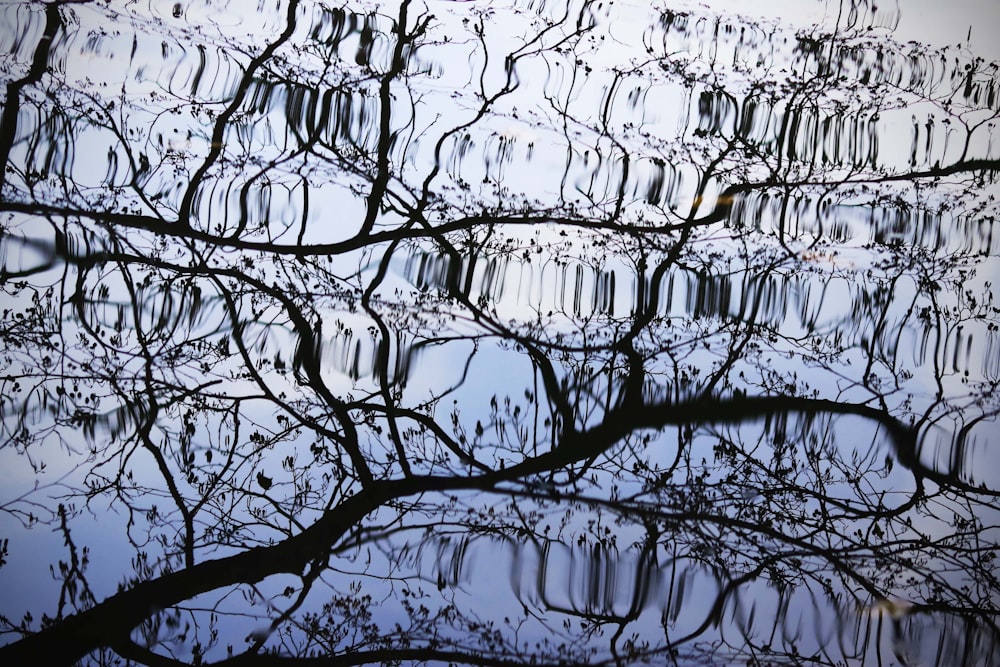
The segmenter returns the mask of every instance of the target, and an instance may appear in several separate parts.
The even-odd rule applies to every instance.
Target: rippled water
[[[1000,12],[972,1],[931,8],[920,0],[667,4],[577,1],[348,3],[272,0],[242,9],[223,2],[7,2],[0,6],[0,287],[0,664],[267,664],[326,656],[334,664],[638,664],[999,665],[1000,311],[991,292],[1000,269],[997,217],[1000,81],[991,34]]]

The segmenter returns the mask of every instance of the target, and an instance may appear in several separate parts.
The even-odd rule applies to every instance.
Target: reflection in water
[[[1000,665],[996,419],[1000,406],[1000,311],[995,303],[998,70],[964,45],[917,44],[894,32],[916,5],[846,0],[772,20],[710,8],[651,9],[641,3],[558,2],[346,4],[288,0],[245,15],[208,2],[130,4],[21,0],[0,7],[0,78],[5,86],[0,123],[0,587],[0,664],[266,664],[328,657],[337,664],[647,664]]]
[[[739,102],[722,91],[705,92],[700,97],[698,105],[700,120],[696,133],[707,135],[737,136],[740,140],[760,147],[773,153],[782,154],[793,160],[800,159],[813,165],[827,167],[848,165],[857,168],[877,166],[877,123],[875,117],[846,118],[842,116],[819,116],[819,110],[811,105],[809,107],[777,110],[765,101],[755,98],[745,98]]]

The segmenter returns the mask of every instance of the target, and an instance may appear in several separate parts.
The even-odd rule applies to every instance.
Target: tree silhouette
[[[3,664],[705,664],[993,664],[999,660],[996,455],[988,438],[1000,407],[999,314],[988,279],[995,270],[997,69],[960,45],[943,49],[892,40],[893,13],[857,0],[840,6],[835,25],[804,31],[764,20],[583,2],[475,5],[439,3],[343,8],[295,0],[239,20],[207,3],[154,8],[65,1],[7,4],[0,149],[3,244],[2,382],[4,582],[28,572],[40,594],[2,606]],[[30,552],[51,529],[60,551]]]

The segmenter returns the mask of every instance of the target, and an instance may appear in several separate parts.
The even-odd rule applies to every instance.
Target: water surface
[[[274,664],[329,657],[329,664],[642,664],[999,665],[1000,311],[991,291],[1000,271],[997,219],[1000,82],[989,32],[999,13],[973,3],[836,1],[800,3],[474,2],[329,3],[283,0],[240,11],[221,2],[9,2],[0,7],[0,165],[0,662],[7,664]]]

